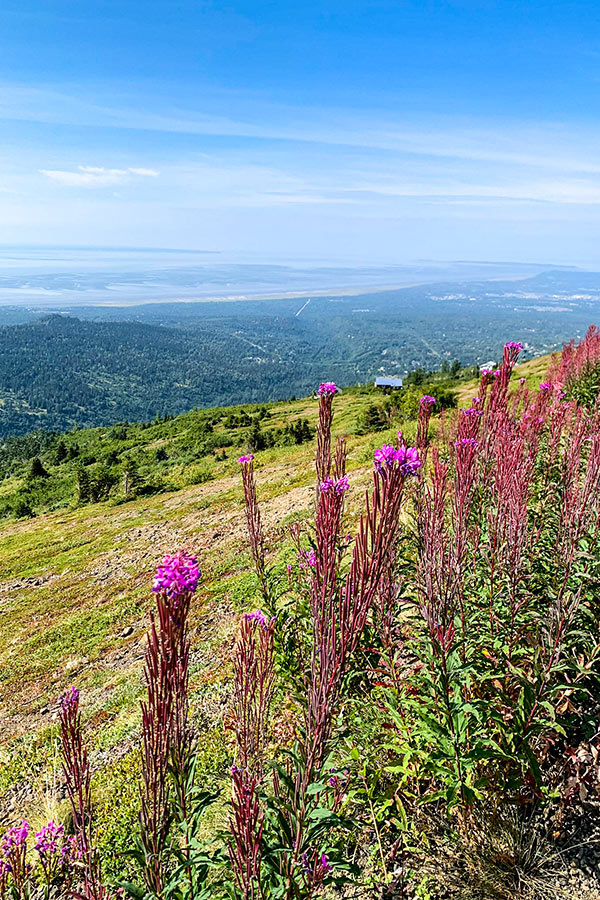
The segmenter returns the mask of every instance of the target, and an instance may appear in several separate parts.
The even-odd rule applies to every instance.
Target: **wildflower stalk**
[[[186,828],[189,811],[190,771],[192,755],[192,735],[188,720],[188,687],[189,653],[188,618],[192,596],[197,586],[199,575],[196,558],[181,552],[174,556],[167,556],[158,571],[152,588],[156,595],[157,617],[151,615],[151,626],[148,633],[145,660],[146,699],[142,703],[142,778],[140,784],[140,841],[144,856],[143,877],[147,891],[151,896],[160,897],[165,888],[171,825],[175,817]],[[189,835],[186,834],[184,852],[189,861]],[[188,864],[187,870],[191,888],[192,871]]]
[[[274,683],[274,641],[275,619],[268,620],[262,612],[258,610],[243,617],[234,657],[234,706],[236,745],[236,763],[232,770],[232,804],[233,814],[230,818],[230,830],[232,838],[228,845],[228,852],[239,892],[243,900],[254,900],[262,896],[261,877],[262,843],[264,816],[258,794],[264,775],[265,753],[269,713]]]
[[[244,495],[246,520],[250,547],[263,600],[270,606],[271,601],[265,563],[265,550],[260,510],[257,497],[254,470],[254,455],[250,453],[240,457],[238,461],[240,465]]]
[[[74,686],[60,698],[59,712],[61,731],[62,765],[73,816],[73,824],[82,865],[84,882],[83,889],[86,900],[102,900],[107,894],[102,882],[99,856],[93,840],[91,802],[91,772],[87,749],[84,743],[79,705],[80,693]]]

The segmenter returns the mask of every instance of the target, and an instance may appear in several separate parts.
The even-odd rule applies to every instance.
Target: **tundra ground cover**
[[[430,442],[431,398],[423,397],[411,447],[401,436],[374,449],[372,487],[364,506],[359,501],[361,479],[346,471],[346,443],[330,436],[337,395],[333,384],[320,390],[313,523],[302,517],[279,547],[265,529],[252,453],[240,457],[250,548],[257,578],[245,587],[260,598],[260,608],[234,620],[233,683],[227,719],[229,752],[219,754],[220,777],[212,778],[191,724],[198,712],[189,686],[192,589],[189,557],[166,561],[171,576],[157,582],[158,617],[146,650],[148,696],[143,709],[143,751],[139,766],[143,825],[134,857],[102,868],[101,842],[89,824],[98,819],[86,778],[85,734],[78,709],[62,729],[67,792],[82,799],[72,815],[79,857],[70,868],[88,896],[109,896],[128,875],[123,889],[135,896],[317,897],[343,882],[408,897],[434,834],[423,828],[424,814],[434,812],[455,834],[492,833],[506,810],[548,809],[566,816],[570,798],[591,774],[564,780],[572,748],[594,737],[597,696],[596,586],[600,435],[597,409],[576,400],[581,373],[567,366],[533,391],[524,383],[508,389],[520,347],[508,343],[500,371],[484,374],[470,405],[442,419],[436,442]],[[65,733],[79,750],[79,763],[64,751]],[[428,891],[449,890],[432,877]],[[589,369],[597,364],[589,335]]]

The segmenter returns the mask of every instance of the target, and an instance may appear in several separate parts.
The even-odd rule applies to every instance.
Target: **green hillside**
[[[286,565],[297,557],[288,526],[311,519],[314,501],[314,434],[318,407],[313,397],[285,403],[196,411],[166,421],[78,431],[62,435],[36,435],[7,442],[1,462],[5,476],[0,495],[6,518],[0,533],[0,695],[1,708],[0,798],[3,821],[12,823],[16,810],[34,824],[65,816],[65,797],[57,770],[58,696],[73,682],[83,694],[86,733],[91,745],[98,840],[109,877],[124,873],[123,852],[137,820],[138,796],[133,777],[139,768],[140,699],[143,695],[142,667],[149,610],[155,605],[150,589],[152,573],[161,557],[182,547],[198,556],[203,578],[191,612],[191,707],[200,736],[199,770],[206,789],[220,788],[232,759],[233,739],[229,717],[233,647],[241,613],[262,603],[248,545],[237,456],[252,447],[269,565],[285,579]],[[335,399],[334,433],[347,436],[348,465],[352,486],[345,509],[348,526],[352,530],[371,480],[373,451],[402,428],[409,443],[415,439],[418,398],[425,391],[445,396],[447,404],[469,405],[478,385],[461,372],[452,380],[438,375],[397,395],[384,396],[368,387],[349,388]],[[76,496],[82,468],[89,472],[88,485],[104,470],[118,472],[101,503]],[[536,386],[547,370],[548,358],[523,364],[516,372]],[[276,716],[283,742],[292,710],[282,707]],[[217,805],[208,829],[223,821],[223,808]],[[125,494],[126,471],[131,484]],[[434,435],[440,419],[433,417]]]

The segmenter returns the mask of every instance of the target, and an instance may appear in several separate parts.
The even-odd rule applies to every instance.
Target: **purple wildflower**
[[[375,467],[379,472],[385,466],[389,467],[393,466],[396,450],[392,445],[383,444],[382,447],[374,451],[374,461]]]
[[[432,396],[429,395],[425,395],[421,397],[419,402],[424,405],[431,406],[435,405],[436,401],[436,399]]]
[[[75,860],[79,861],[82,857],[81,843],[77,836],[68,835],[61,849],[61,860],[64,866],[70,862]]]
[[[416,475],[417,470],[421,467],[421,461],[419,457],[417,449],[404,446],[402,446],[395,452],[395,459],[404,475]]]
[[[250,454],[243,455],[238,458],[238,463],[243,466],[248,464],[249,463],[254,460],[254,456],[252,453],[248,453]]]
[[[335,492],[340,495],[346,492],[350,488],[348,476],[344,475],[339,479],[335,485]]]
[[[307,566],[312,568],[316,568],[317,563],[317,559],[316,554],[314,550],[306,551],[308,550],[303,550],[298,553],[299,565],[299,569],[305,569]]]
[[[0,849],[4,856],[9,855],[12,850],[21,848],[26,845],[29,832],[29,824],[26,820],[22,820],[21,825],[10,828],[5,834]]]
[[[332,871],[332,868],[329,862],[325,853],[321,854],[320,862],[322,869],[326,872]]]
[[[547,382],[542,382],[544,383],[540,383],[539,388],[540,391],[545,392],[552,390],[552,386],[551,383]]]
[[[505,344],[505,348],[509,350],[519,351],[523,350],[523,344],[519,342],[516,342],[512,341]]]
[[[59,699],[59,702],[61,710],[66,713],[72,708],[78,706],[80,694],[79,690],[72,685]]]
[[[260,627],[264,628],[268,627],[268,622],[267,618],[262,611],[258,609],[252,612],[244,614],[244,619],[248,621],[252,621],[257,623]]]
[[[53,855],[59,852],[59,842],[61,842],[64,835],[64,827],[61,825],[56,825],[55,821],[51,821],[35,834],[36,840],[34,848],[41,856]]]
[[[325,396],[329,395],[332,396],[339,392],[339,388],[332,382],[328,382],[324,383],[321,383],[317,391],[318,396]]]
[[[385,444],[374,452],[374,467],[377,472],[382,472],[384,467],[391,468],[397,465],[405,475],[414,475],[421,466],[421,462],[416,448],[410,448],[403,446],[397,449],[390,445]]]
[[[478,442],[475,438],[469,437],[464,437],[459,439],[454,442],[454,446],[457,448],[464,447],[468,447],[475,448],[478,446]]]
[[[334,482],[332,478],[327,478],[320,483],[320,489],[322,493],[328,493],[334,486]]]
[[[197,555],[186,554],[183,550],[174,555],[166,555],[161,565],[159,565],[154,580],[152,590],[156,593],[166,592],[171,597],[187,593],[192,593],[196,590],[200,574],[197,562]]]

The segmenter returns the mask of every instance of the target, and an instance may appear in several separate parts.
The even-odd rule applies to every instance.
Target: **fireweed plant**
[[[440,421],[435,445],[429,435],[435,398],[425,395],[420,401],[415,446],[407,447],[402,435],[374,451],[372,479],[354,538],[348,534],[345,504],[352,482],[346,472],[346,442],[331,439],[337,386],[326,382],[319,387],[314,521],[310,527],[290,529],[296,558],[284,577],[268,563],[252,453],[239,458],[249,540],[262,608],[243,615],[233,652],[232,704],[233,762],[221,800],[218,840],[206,845],[201,838],[202,818],[215,797],[199,785],[195,734],[189,711],[190,609],[200,576],[196,558],[182,551],[163,560],[153,582],[156,606],[147,637],[142,725],[139,828],[130,851],[139,873],[136,882],[107,887],[94,837],[90,762],[83,733],[77,688],[59,698],[62,760],[72,819],[72,834],[52,821],[31,839],[27,821],[7,832],[0,844],[0,899],[67,895],[96,900],[125,894],[137,900],[198,900],[229,895],[234,900],[311,900],[348,878],[404,894],[406,853],[418,847],[418,804],[428,804],[460,828],[467,828],[478,809],[541,803],[561,793],[555,763],[598,731],[588,712],[599,697],[597,625],[600,572],[600,407],[594,385],[600,371],[600,331],[591,328],[581,345],[567,345],[537,390],[511,378],[522,346],[508,343],[498,371],[484,371],[472,403]]]
[[[79,878],[79,867],[82,858],[77,837],[65,835],[64,827],[51,821],[33,836],[28,821],[22,820],[20,825],[8,829],[0,841],[0,897],[22,900],[31,896],[42,896],[47,900],[52,897],[71,894],[74,880]]]
[[[397,609],[405,640],[402,672],[392,672],[379,696],[387,707],[403,779],[395,791],[413,790],[420,800],[443,800],[465,817],[477,800],[527,802],[549,793],[542,769],[559,745],[585,728],[586,693],[598,690],[597,602],[600,493],[600,415],[596,403],[590,410],[565,397],[563,381],[550,380],[531,393],[523,384],[510,396],[507,388],[521,345],[508,343],[498,372],[483,373],[479,392],[470,407],[460,410],[450,432],[449,446],[433,450],[428,478],[421,481],[414,499],[415,525],[405,551],[400,588],[406,601]],[[567,370],[574,352],[566,348]]]
[[[300,570],[299,589],[306,592],[306,617],[289,616],[296,634],[308,631],[309,643],[297,641],[298,665],[293,671],[300,681],[294,693],[298,709],[297,740],[285,753],[285,762],[272,763],[270,779],[263,778],[258,804],[247,802],[245,866],[238,864],[235,874],[243,897],[262,895],[288,899],[318,896],[327,884],[340,881],[349,871],[343,831],[354,825],[343,813],[344,796],[343,781],[331,764],[336,729],[345,704],[344,686],[384,579],[388,578],[398,533],[405,483],[415,477],[422,465],[417,449],[405,447],[399,432],[397,446],[384,444],[374,455],[373,490],[367,494],[355,541],[349,541],[342,528],[345,496],[351,485],[345,472],[347,447],[341,439],[332,452],[331,431],[334,397],[338,390],[332,382],[319,386],[319,426],[317,432],[316,469],[317,480],[315,521],[309,550],[301,548],[301,533],[295,528]],[[255,562],[265,544],[258,529],[252,459],[240,457],[250,541]],[[256,612],[253,628],[275,630],[286,625],[286,615],[267,622],[263,614]],[[262,692],[261,678],[254,678],[252,687],[236,672],[236,693]],[[253,797],[260,777],[250,765],[247,772],[246,798]],[[240,647],[254,640],[254,631],[244,624],[240,638]],[[234,794],[239,794],[240,772],[234,770]],[[242,803],[235,801],[236,817],[242,812]],[[259,579],[265,567],[256,566]],[[237,855],[243,843],[236,838]],[[423,450],[427,442],[421,426]],[[432,411],[426,400],[422,409]]]

